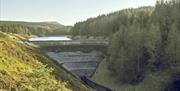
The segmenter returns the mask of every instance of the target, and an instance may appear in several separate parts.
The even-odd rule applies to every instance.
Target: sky
[[[48,21],[56,21],[64,25],[72,25],[79,21],[83,21],[91,17],[95,17],[102,14],[107,14],[116,11],[121,10],[127,8],[135,8],[143,6],[154,6],[156,1],[157,0],[0,0],[0,20],[19,21],[39,22]]]

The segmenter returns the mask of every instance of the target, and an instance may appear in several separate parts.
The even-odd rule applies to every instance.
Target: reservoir
[[[72,40],[72,39],[68,37],[68,35],[64,36],[60,36],[52,37],[42,37],[34,38],[30,38],[29,41],[33,42],[37,41],[35,42],[42,41],[68,41]]]

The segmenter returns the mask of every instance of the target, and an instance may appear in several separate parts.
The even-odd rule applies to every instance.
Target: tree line
[[[134,13],[140,12],[143,13],[141,16],[146,18],[147,17],[149,16],[153,9],[153,7],[149,7],[151,6],[147,7],[143,7],[136,9],[127,9],[112,13],[105,15],[101,15],[95,18],[90,18],[85,21],[80,22],[76,23],[72,29],[71,30],[71,34],[75,36],[79,35],[82,36],[107,36],[112,35],[120,29],[118,28],[124,27],[126,25],[130,25],[135,17],[137,17],[138,16],[134,16],[133,12]],[[144,21],[146,21],[145,19]]]

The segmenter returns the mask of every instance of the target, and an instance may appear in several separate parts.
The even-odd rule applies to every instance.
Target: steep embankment
[[[1,32],[0,33],[0,90],[18,90],[43,91],[72,91],[70,90],[77,91],[86,91],[88,90],[81,82],[66,71],[54,63],[53,62],[53,61],[42,55],[41,56],[41,52],[37,49],[27,45],[23,43],[21,38],[14,36],[14,34],[8,34]]]
[[[5,32],[19,34],[28,36],[32,35],[31,36],[33,35],[38,36],[49,36],[62,35],[69,34],[69,30],[71,29],[71,26],[65,26],[60,24],[56,22],[28,22],[12,21],[0,21],[0,31]]]

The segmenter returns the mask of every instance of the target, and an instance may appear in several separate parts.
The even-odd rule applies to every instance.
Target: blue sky
[[[99,15],[102,14],[106,14],[115,11],[127,8],[135,8],[137,7],[151,5],[151,6],[155,5],[156,0],[0,0],[0,20],[22,21],[29,21],[33,22],[46,21],[56,21],[62,24],[67,25],[72,25],[77,22],[85,20],[90,17],[94,17]]]

